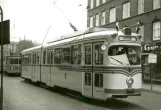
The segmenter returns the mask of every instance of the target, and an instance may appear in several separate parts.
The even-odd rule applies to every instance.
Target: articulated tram
[[[29,80],[33,82],[40,82],[45,84],[50,87],[59,87],[69,89],[81,93],[83,96],[96,99],[105,100],[110,97],[117,98],[125,98],[129,96],[140,96],[141,94],[142,83],[141,76],[141,61],[140,57],[141,51],[140,38],[137,34],[131,33],[131,28],[125,28],[121,30],[117,31],[116,29],[102,28],[91,28],[84,31],[61,37],[62,39],[40,46],[35,47],[22,51],[22,76],[20,76],[26,80]]]

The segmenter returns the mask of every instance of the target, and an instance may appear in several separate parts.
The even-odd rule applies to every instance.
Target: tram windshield
[[[112,64],[119,65],[140,65],[140,58],[139,54],[140,56],[140,51],[141,51],[139,46],[113,46],[109,48],[108,54],[109,60]]]
[[[20,64],[19,59],[15,58],[16,59],[10,59],[10,64]]]

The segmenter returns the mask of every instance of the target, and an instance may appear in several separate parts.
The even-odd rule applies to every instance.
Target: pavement
[[[159,93],[161,93],[161,85],[155,84],[144,83],[143,81],[142,86],[142,90],[154,92]]]

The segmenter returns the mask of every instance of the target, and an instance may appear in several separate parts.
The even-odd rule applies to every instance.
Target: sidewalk
[[[150,91],[154,92],[161,93],[161,85],[153,84],[152,85],[152,90],[151,88],[151,84],[147,83],[144,83],[143,81],[142,86],[142,90]]]

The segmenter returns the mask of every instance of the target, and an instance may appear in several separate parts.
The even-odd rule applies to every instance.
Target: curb
[[[153,92],[156,93],[161,94],[161,91],[157,90],[145,89],[147,88],[142,88],[143,91]]]

